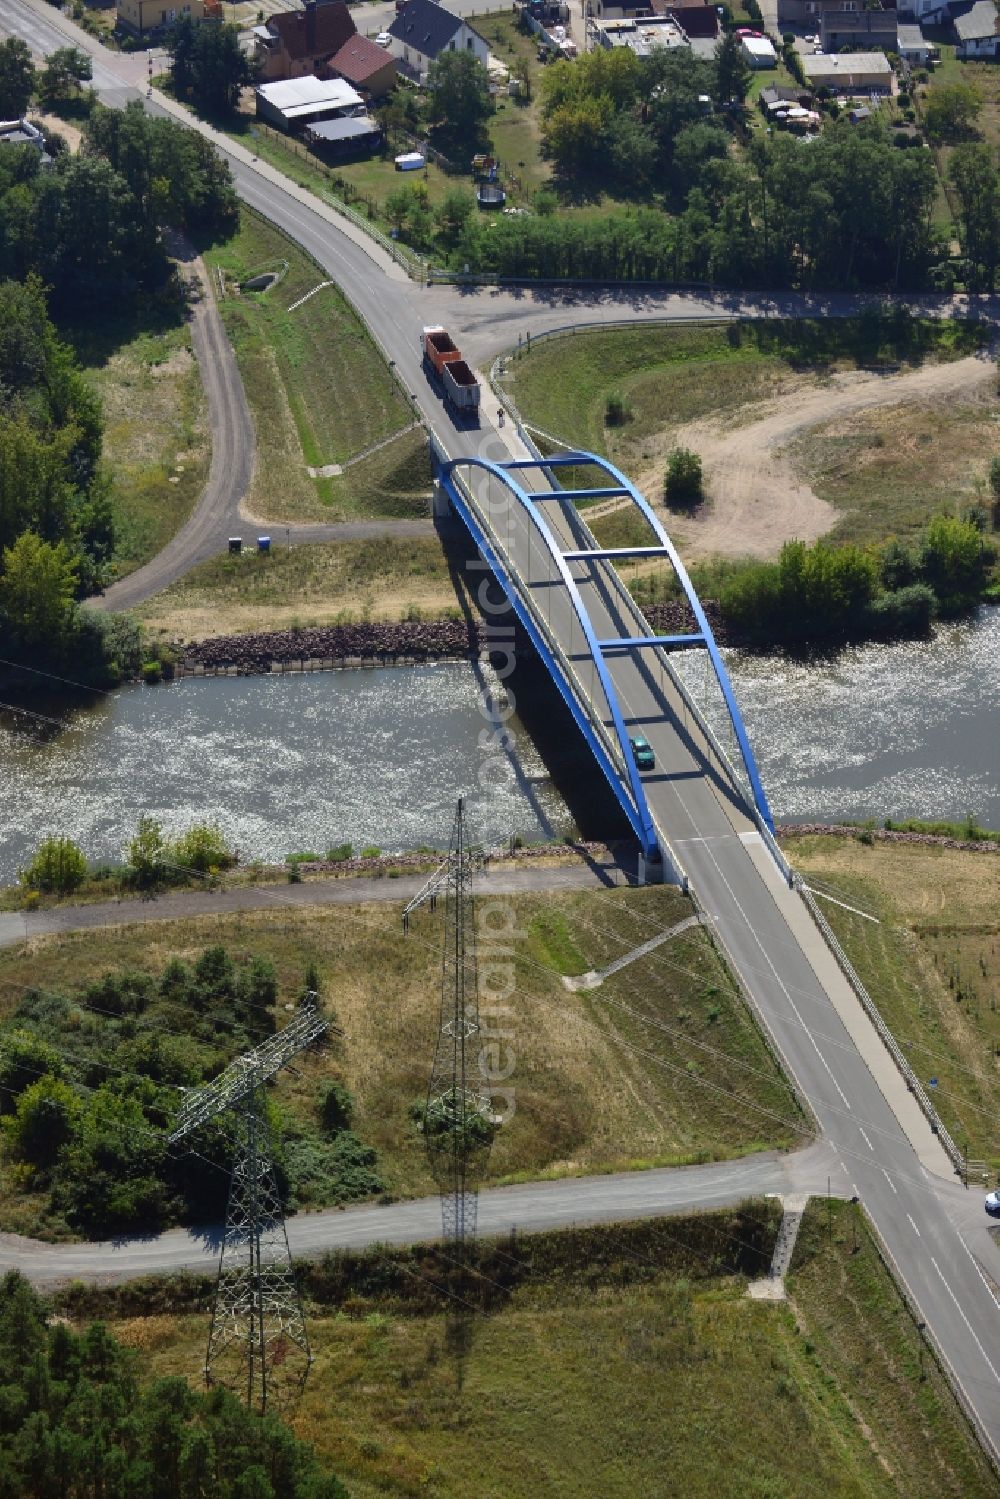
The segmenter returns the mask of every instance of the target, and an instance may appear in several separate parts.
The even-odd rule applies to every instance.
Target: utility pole
[[[472,873],[483,861],[482,851],[469,842],[463,800],[459,798],[448,857],[403,912],[404,931],[415,908],[424,903],[434,904],[443,891],[445,902],[440,1021],[424,1116],[424,1137],[430,1168],[441,1195],[443,1235],[464,1274],[467,1244],[475,1237],[478,1189],[495,1134],[488,1097],[481,1091],[477,964],[475,950],[475,910]]]
[[[291,1400],[301,1391],[311,1360],[301,1302],[296,1285],[275,1171],[267,1115],[266,1082],[328,1029],[329,1023],[317,1009],[312,993],[286,1027],[254,1050],[236,1059],[218,1078],[187,1095],[167,1142],[174,1145],[199,1126],[229,1109],[236,1118],[236,1143],[217,1284],[204,1370],[207,1385],[221,1384],[244,1396],[248,1408],[260,1415]]]

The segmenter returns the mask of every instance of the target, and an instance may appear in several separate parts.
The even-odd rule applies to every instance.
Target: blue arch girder
[[[728,674],[704,610],[673,543],[647,501],[624,474],[606,459],[592,453],[574,452],[552,458],[519,460],[501,464],[477,456],[447,461],[439,467],[445,490],[540,654],[618,799],[647,857],[658,847],[655,827],[605,658],[606,652],[656,647],[666,650],[700,648],[706,649],[733,727],[758,814],[769,831],[773,832],[773,821],[753,752]],[[563,583],[587,642],[609,709],[627,773],[627,788],[541,632],[537,629],[518,587],[453,478],[455,468],[478,468],[498,479],[510,492],[543,542]],[[698,631],[685,635],[644,635],[599,639],[569,567],[570,562],[609,560],[629,556],[661,556],[670,564],[694,617]],[[571,501],[599,497],[627,497],[649,525],[659,545],[629,548],[598,548],[562,551],[540,508],[550,500]],[[597,489],[528,492],[516,477],[518,471],[592,465],[603,471],[612,482]]]

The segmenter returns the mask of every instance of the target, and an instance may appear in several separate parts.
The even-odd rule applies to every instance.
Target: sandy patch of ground
[[[783,389],[780,399],[759,404],[757,418],[746,424],[744,407],[739,427],[728,420],[703,419],[671,432],[670,444],[690,447],[702,457],[708,502],[694,517],[668,516],[670,532],[689,558],[710,555],[772,557],[789,538],[813,542],[832,528],[840,513],[799,479],[785,450],[789,443],[809,428],[874,407],[949,400],[969,394],[996,377],[996,367],[989,358],[974,356],[889,377],[854,370],[824,378],[822,384],[805,377],[798,392]],[[662,460],[655,470],[639,475],[639,489],[654,496],[662,486]]]
[[[189,641],[208,639],[223,635],[252,633],[263,630],[283,630],[295,627],[316,627],[343,622],[346,614],[356,621],[363,616],[374,621],[397,622],[410,617],[429,619],[440,618],[457,609],[454,589],[449,586],[416,582],[405,585],[399,584],[383,593],[367,591],[346,599],[343,594],[330,598],[308,598],[284,605],[193,602],[189,605],[176,601],[158,605],[155,598],[135,612],[149,629],[165,638]]]
[[[41,126],[46,133],[50,132],[60,135],[66,142],[71,152],[75,154],[79,151],[82,139],[82,133],[78,127],[51,113],[39,113],[32,111],[30,118],[32,122]]]

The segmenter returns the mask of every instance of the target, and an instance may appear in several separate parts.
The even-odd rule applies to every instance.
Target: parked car
[[[642,771],[655,769],[655,758],[653,750],[645,738],[639,735],[630,737],[630,744],[632,748],[637,768]]]
[[[987,1214],[993,1217],[1000,1217],[1000,1191],[993,1191],[987,1195],[984,1206]]]
[[[391,45],[392,38],[388,31],[382,31],[375,36],[374,40],[376,45],[383,48],[388,49]]]

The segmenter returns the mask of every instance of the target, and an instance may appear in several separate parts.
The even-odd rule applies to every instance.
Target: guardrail
[[[794,886],[804,901],[826,942],[901,1074],[909,1090],[916,1098],[934,1133],[939,1139],[958,1175],[964,1175],[964,1157],[938,1115],[929,1097],[885,1022],[850,960],[801,876],[794,875]]]

